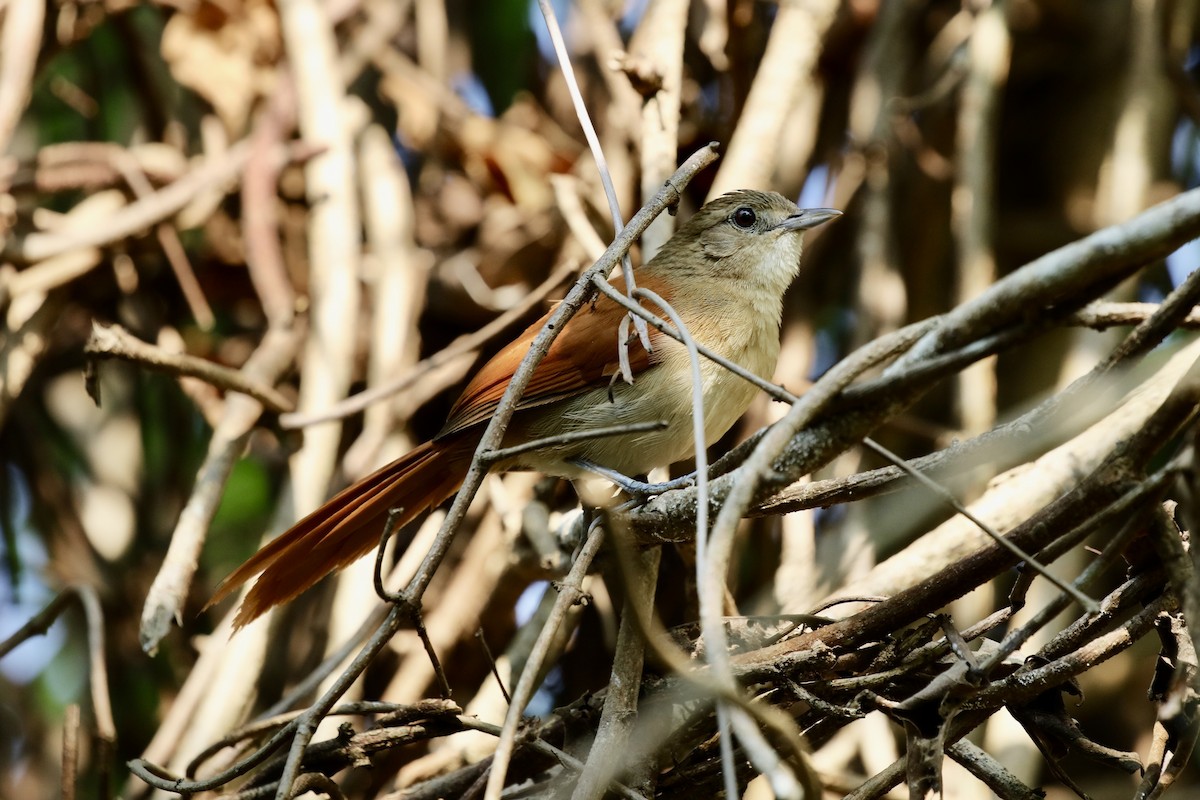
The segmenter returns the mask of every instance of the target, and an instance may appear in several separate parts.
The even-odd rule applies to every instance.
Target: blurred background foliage
[[[252,265],[264,234],[248,230],[246,175],[270,161],[268,241],[295,291],[301,321],[310,307],[313,197],[304,169],[326,147],[296,131],[298,84],[287,60],[292,39],[271,0],[8,0],[0,6],[4,37],[0,61],[0,313],[0,511],[4,557],[0,585],[0,638],[12,631],[66,584],[92,585],[101,596],[117,737],[112,765],[145,753],[220,617],[201,609],[213,585],[289,516],[287,462],[299,439],[267,415],[228,480],[176,632],[151,657],[138,640],[143,605],[226,401],[213,387],[109,360],[99,366],[100,407],[84,391],[85,346],[93,320],[119,323],[140,339],[232,367],[242,367],[272,322]],[[812,238],[789,303],[779,380],[796,391],[854,346],[910,321],[944,311],[1030,259],[1195,185],[1200,174],[1200,59],[1196,5],[1188,0],[857,0],[810,3],[811,72],[763,74],[769,40],[784,8],[761,0],[693,0],[687,7],[675,158],[750,130],[751,87],[774,84],[786,118],[777,140],[757,144],[751,174],[703,173],[688,189],[682,214],[691,213],[712,188],[754,183],[812,204],[843,207],[847,218]],[[345,92],[342,107],[324,110],[346,125],[359,170],[367,131],[383,131],[412,198],[397,199],[410,326],[390,362],[404,370],[511,308],[561,265],[588,260],[561,210],[572,196],[603,238],[611,235],[595,172],[533,3],[526,0],[330,0],[323,5]],[[86,640],[80,614],[67,612],[54,627],[0,662],[0,797],[45,797],[56,792],[66,708],[87,702]],[[1112,344],[1112,333],[1060,331],[1003,355],[974,390],[949,381],[879,435],[905,455],[918,455],[980,430],[1085,370]],[[639,108],[656,87],[630,42],[652,0],[557,4],[627,217],[643,199]],[[341,450],[367,439],[337,469],[336,484],[435,432],[472,362],[459,360],[393,399],[383,424],[350,417],[339,435]],[[607,684],[613,600],[582,612],[574,637],[539,702],[542,710]],[[1132,650],[1103,670],[1087,690],[1112,699],[1094,721],[1112,746],[1142,750],[1149,711],[1121,700],[1143,694],[1153,654]],[[361,308],[346,317],[349,390],[375,384],[373,327],[388,308],[372,304],[386,266],[369,231],[362,260],[327,267],[357,270]],[[136,230],[39,257],[34,240],[103,230],[119,211],[217,162],[236,166]],[[336,635],[315,622],[330,601],[304,597],[288,612],[294,634],[258,681],[263,705],[319,659]],[[732,587],[747,613],[777,611],[780,544],[778,521],[750,524]],[[514,555],[468,635],[480,626],[500,651],[529,614],[517,600],[546,575]],[[990,219],[984,247],[995,265],[970,274],[962,250],[962,176],[980,151],[994,183],[970,213]],[[894,528],[879,546],[885,555],[930,525],[881,502],[817,517],[817,530]],[[978,19],[997,8],[1004,27],[992,98],[972,96]],[[449,636],[442,654],[462,703],[473,696],[489,668],[469,638]],[[1192,249],[1113,291],[1121,299],[1157,300],[1197,263]],[[666,554],[661,612],[670,624],[692,619],[687,555]],[[873,557],[832,538],[817,543],[826,589]],[[368,677],[368,695],[384,688],[409,653],[385,658]],[[100,797],[101,764],[85,755],[79,797]],[[966,101],[994,105],[975,135],[964,130]],[[549,514],[571,506],[565,488],[538,489]],[[298,361],[278,384],[291,399],[306,376]],[[876,463],[853,453],[831,468],[838,475]],[[131,797],[143,793],[115,766],[111,786]],[[765,401],[729,442],[769,420]],[[532,478],[505,479],[515,497],[530,496]],[[508,326],[510,332],[537,316],[536,307]]]

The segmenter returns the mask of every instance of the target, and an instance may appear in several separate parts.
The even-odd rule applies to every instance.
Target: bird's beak
[[[797,213],[788,217],[776,226],[777,229],[796,231],[806,230],[842,215],[842,211],[826,208],[813,208],[811,209],[802,209]]]

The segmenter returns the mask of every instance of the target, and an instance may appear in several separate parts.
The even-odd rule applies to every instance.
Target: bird
[[[630,382],[619,381],[618,330],[627,310],[611,299],[599,294],[567,322],[536,368],[505,433],[502,448],[574,431],[586,431],[629,423],[660,423],[659,428],[545,447],[493,465],[493,471],[530,470],[575,480],[592,472],[636,476],[694,455],[691,361],[686,347],[655,329],[649,332],[650,349],[633,342],[628,348]],[[771,379],[779,353],[783,295],[799,272],[803,232],[842,214],[827,208],[802,209],[779,193],[738,189],[707,202],[686,221],[649,261],[635,271],[635,284],[662,297],[673,307],[698,343],[763,378]],[[398,509],[396,529],[445,501],[461,487],[483,432],[516,369],[553,309],[489,359],[466,385],[438,435],[348,487],[260,549],[220,583],[206,607],[210,607],[257,575],[239,608],[233,623],[238,629],[375,549],[391,509]],[[700,363],[706,447],[721,437],[746,412],[758,389],[707,358]],[[623,292],[625,283],[617,269],[610,281]]]

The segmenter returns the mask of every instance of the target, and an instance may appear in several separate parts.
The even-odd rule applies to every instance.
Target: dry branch
[[[52,597],[54,584],[84,589],[91,691],[46,714],[47,691],[21,683],[4,701],[23,722],[0,782],[13,796],[104,796],[111,781],[134,800],[157,793],[416,798],[497,796],[687,798],[760,791],[857,797],[977,790],[1025,800],[1116,776],[1141,798],[1194,794],[1200,604],[1195,587],[1197,342],[1195,249],[1163,258],[1200,232],[1194,67],[1195,3],[928,3],[585,1],[563,7],[556,72],[526,19],[485,2],[465,15],[440,2],[38,3],[10,0],[0,13],[0,526],[4,595]],[[374,592],[367,561],[236,636],[212,613],[187,608],[277,507],[273,530],[317,502],[333,480],[350,479],[433,432],[463,375],[569,280],[554,330],[599,291],[652,214],[644,210],[604,253],[621,215],[604,214],[595,163],[612,163],[611,204],[653,194],[684,155],[715,139],[730,145],[717,175],[672,180],[653,204],[695,208],[711,190],[767,188],[846,212],[839,224],[807,241],[802,273],[785,309],[778,385],[746,374],[764,393],[737,435],[715,447],[705,476],[609,510],[594,574],[560,595],[538,583],[563,578],[587,533],[569,486],[518,474],[489,478],[504,427],[536,351],[488,429],[461,497],[378,551]],[[945,493],[1100,604],[1091,614],[947,506]],[[86,360],[126,360],[103,368],[105,404],[89,404],[77,371]],[[109,671],[116,715],[106,710],[99,616],[127,671]],[[630,304],[638,321],[687,342],[667,310]],[[631,252],[644,263],[674,224],[662,216]],[[57,688],[81,648],[65,648],[45,670]],[[308,439],[291,484],[283,476],[290,439]],[[222,497],[240,532],[207,530]],[[897,451],[936,488],[876,459]],[[4,686],[16,676],[32,648],[5,657]],[[1094,681],[1094,667],[1109,658],[1127,678]],[[995,737],[1001,709],[1019,724],[1013,740]],[[1097,766],[1095,777],[1059,757],[1066,748]],[[65,603],[63,594],[32,622],[40,631]],[[301,387],[301,410],[291,414],[286,373]],[[142,753],[125,774],[109,776],[114,759]],[[710,540],[692,543],[705,518],[717,519]],[[134,644],[162,649],[157,667]],[[561,613],[585,589],[593,602]]]

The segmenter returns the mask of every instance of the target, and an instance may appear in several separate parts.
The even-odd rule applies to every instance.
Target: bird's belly
[[[686,350],[674,346],[663,363],[635,377],[633,385],[619,381],[609,389],[598,389],[545,407],[524,412],[510,441],[522,441],[572,431],[585,431],[628,424],[658,422],[666,423],[662,429],[611,436],[568,445],[556,446],[520,457],[520,466],[571,478],[582,472],[570,462],[579,457],[629,476],[642,474],[694,455],[693,380]],[[716,364],[701,357],[705,446],[710,445],[727,432],[746,410],[758,390],[748,382]],[[730,359],[758,374],[770,375],[777,353],[776,347],[736,348]],[[770,337],[777,343],[777,332]],[[755,351],[759,358],[748,357]]]

